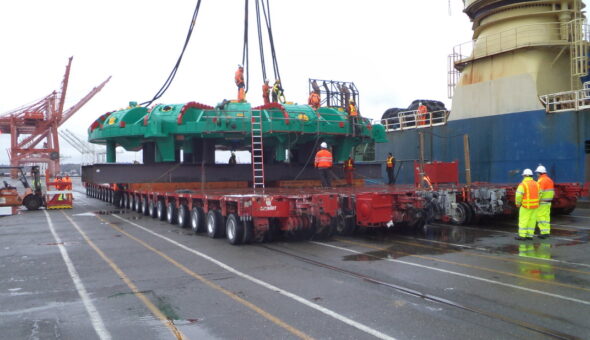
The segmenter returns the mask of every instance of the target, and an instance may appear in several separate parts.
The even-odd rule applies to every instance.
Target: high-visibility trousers
[[[536,219],[540,232],[540,234],[550,234],[550,216],[551,204],[541,204],[537,210],[537,214]]]
[[[520,207],[519,214],[519,226],[518,233],[520,237],[533,237],[535,228],[537,220],[536,221],[537,209],[531,209]]]

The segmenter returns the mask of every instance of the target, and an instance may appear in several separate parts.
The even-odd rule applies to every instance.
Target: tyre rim
[[[214,219],[212,215],[210,215],[210,217],[208,219],[207,228],[210,234],[213,234],[214,232]]]
[[[456,215],[455,222],[460,224],[465,222],[466,218],[466,211],[462,205],[458,205],[456,211],[457,214]]]
[[[196,212],[193,212],[191,217],[191,226],[194,231],[198,230],[197,229],[197,219]]]
[[[184,222],[184,214],[185,212],[182,206],[181,206],[180,210],[179,208],[178,221],[180,226],[183,226]]]
[[[230,220],[228,224],[227,233],[227,235],[228,239],[233,240],[235,239],[235,233],[236,235],[235,228],[236,228],[235,223],[233,220]]]

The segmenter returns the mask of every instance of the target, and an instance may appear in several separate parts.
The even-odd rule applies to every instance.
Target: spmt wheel
[[[192,211],[191,212],[191,229],[192,229],[194,233],[200,233],[206,231],[205,220],[205,216],[202,208],[200,207],[193,207]]]
[[[470,208],[466,203],[462,202],[459,203],[458,202],[455,209],[455,213],[451,221],[453,224],[460,225],[464,225],[468,224],[472,217],[471,209]]]
[[[243,221],[244,227],[244,233],[243,242],[244,244],[251,243],[254,239],[254,230],[252,221]]]
[[[210,210],[207,214],[207,233],[209,237],[214,238],[218,238],[223,236],[223,226],[222,222],[223,218],[219,210]]]
[[[142,211],[143,215],[147,216],[150,214],[149,205],[150,200],[149,200],[148,196],[144,196],[142,206]]]
[[[234,245],[238,245],[242,243],[244,238],[244,224],[240,221],[236,215],[232,213],[227,217],[226,224],[226,236],[230,244]]]
[[[189,223],[189,212],[187,207],[186,204],[180,204],[180,206],[178,212],[178,224],[181,228],[185,228],[188,227]]]
[[[168,203],[167,207],[166,211],[167,210],[166,218],[169,224],[176,224],[178,221],[178,210],[174,202],[173,203],[172,201]]]
[[[156,206],[157,214],[157,218],[162,221],[166,220],[167,216],[166,212],[166,208],[165,203],[163,199],[159,199]]]
[[[347,236],[352,234],[354,230],[354,219],[350,218],[345,217],[347,216],[342,215],[338,215],[336,218],[336,225],[335,227],[336,231],[339,235],[343,235]]]
[[[154,200],[150,200],[149,202],[149,206],[150,216],[154,218],[158,217],[157,206],[157,205]]]
[[[131,194],[127,193],[126,194],[126,207],[128,210],[132,210],[133,206],[133,196]]]

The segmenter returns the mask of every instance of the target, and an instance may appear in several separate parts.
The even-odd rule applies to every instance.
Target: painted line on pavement
[[[569,284],[541,279],[512,273],[499,270],[466,263],[457,262],[423,255],[419,255],[401,251],[392,251],[388,249],[361,242],[347,240],[335,238],[338,241],[371,249],[380,250],[380,251],[397,252],[409,257],[413,257],[431,261],[449,264],[467,268],[499,274],[542,283],[545,284],[558,286],[562,287],[590,292],[590,288],[581,287]],[[545,266],[542,264],[535,264],[538,266]]]
[[[151,251],[162,257],[171,263],[176,267],[210,287],[220,292],[254,311],[260,315],[296,336],[302,339],[313,339],[310,336],[290,325],[259,307],[234,293],[216,284],[202,276],[192,271],[177,261],[160,251],[151,246],[144,241],[132,235],[110,222],[97,215],[97,218],[119,232],[131,239],[139,243],[146,248]]]
[[[311,243],[352,253],[365,255],[377,258],[385,261],[399,263],[422,268],[441,272],[449,274],[489,283],[503,286],[547,296],[570,301],[586,305],[590,305],[589,301],[582,300],[551,293],[541,291],[493,280],[471,275],[452,271],[443,269],[396,259],[385,258],[374,255],[368,254],[350,249],[316,241],[310,241]]]
[[[125,222],[157,237],[175,245],[202,258],[207,260],[232,273],[256,284],[287,297],[346,324],[377,338],[382,339],[394,340],[395,338],[367,326],[335,312],[327,308],[323,307],[293,293],[287,291],[261,280],[251,276],[236,269],[203,253],[190,248],[178,242],[150,230],[142,226],[116,214],[113,214],[113,216]]]
[[[484,228],[478,228],[474,227],[462,226],[462,228],[476,230],[482,231],[483,230],[487,231],[494,232],[511,235],[517,235],[517,233],[513,232],[506,231],[494,229]],[[587,241],[563,237],[553,236],[550,237],[553,239],[561,240],[580,243],[587,243]],[[435,225],[436,226],[439,224]]]
[[[521,264],[534,265],[544,267],[550,266],[554,269],[588,275],[590,275],[590,272],[581,270],[567,268],[549,264],[543,263],[525,261],[521,258],[536,260],[542,260],[542,258],[537,258],[533,256],[529,256],[519,255],[518,258],[504,257],[504,256],[481,254],[474,251],[464,252],[464,254],[490,259],[496,261],[508,262]],[[442,248],[416,242],[396,240],[391,240],[391,242],[418,247],[442,251],[449,250]],[[439,259],[412,254],[402,251],[398,251],[411,256],[415,256],[428,259],[430,260],[439,261]],[[460,251],[455,250],[451,253],[459,253]],[[453,264],[462,265],[461,263],[451,263]],[[338,240],[345,242],[345,240],[337,239]],[[379,248],[378,250],[388,250]],[[482,268],[483,270],[487,270],[486,268]],[[511,273],[505,273],[511,275]],[[358,244],[361,245],[360,241]]]
[[[140,299],[144,304],[172,333],[178,340],[187,338],[176,327],[171,320],[170,320],[145,296],[125,273],[108,257],[104,253],[86,234],[71,217],[62,211],[63,214],[81,235],[85,240],[95,251],[103,259],[127,285],[138,299]]]
[[[449,245],[466,249],[475,250],[488,253],[493,253],[494,248],[489,248],[477,247],[449,242],[445,242],[423,238],[416,237],[412,238],[404,236],[401,236],[401,238],[411,240],[418,240],[427,242],[432,243],[444,245]],[[568,265],[586,267],[590,268],[590,264],[587,264],[562,260],[555,259],[539,258],[533,258],[536,260],[541,261],[545,261],[559,263]]]
[[[108,340],[112,339],[111,335],[105,326],[101,316],[92,301],[73,263],[70,258],[68,253],[61,239],[55,230],[52,220],[46,210],[43,210],[50,230],[53,236],[73,282],[80,297],[89,316],[94,329],[98,336],[102,340]]]

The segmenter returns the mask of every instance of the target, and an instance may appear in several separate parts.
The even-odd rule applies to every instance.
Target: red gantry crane
[[[64,107],[71,65],[73,57],[70,57],[65,71],[60,92],[55,91],[43,98],[31,104],[0,115],[0,133],[10,133],[11,139],[11,145],[9,153],[10,166],[20,166],[32,164],[46,164],[50,174],[57,174],[60,170],[60,151],[58,135],[58,127],[65,122],[103,88],[110,79],[110,77],[94,88],[74,105],[68,109],[64,111]]]

